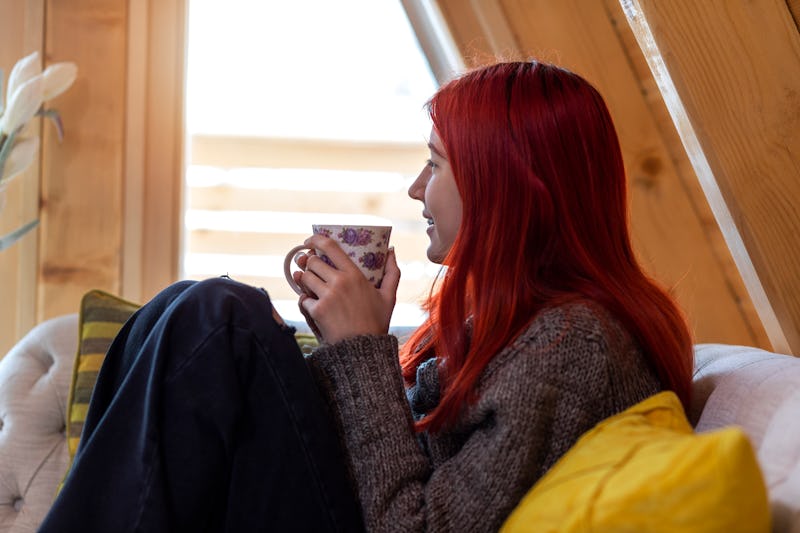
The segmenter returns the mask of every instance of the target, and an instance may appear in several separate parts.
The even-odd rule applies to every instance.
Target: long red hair
[[[424,305],[430,316],[404,346],[400,360],[406,383],[414,384],[418,365],[435,355],[446,362],[440,366],[440,403],[416,425],[418,430],[436,431],[453,423],[467,403],[474,400],[474,384],[492,358],[520,334],[540,309],[574,299],[588,299],[599,303],[623,324],[646,354],[665,388],[673,390],[688,407],[692,370],[692,341],[685,319],[670,296],[643,272],[633,252],[629,235],[626,180],[619,143],[609,112],[600,94],[586,80],[562,68],[539,62],[502,63],[474,70],[444,85],[428,103],[429,115],[446,151],[463,204],[463,216],[459,232],[444,262],[448,266]]]

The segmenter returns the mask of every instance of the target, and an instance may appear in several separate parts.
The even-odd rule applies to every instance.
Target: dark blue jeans
[[[295,342],[292,328],[280,325],[271,316],[271,302],[264,291],[224,278],[197,282],[181,282],[166,289],[129,320],[110,347],[95,388],[77,455],[63,488],[39,531],[44,532],[153,532],[362,531],[360,509],[346,471],[341,445],[324,401]]]

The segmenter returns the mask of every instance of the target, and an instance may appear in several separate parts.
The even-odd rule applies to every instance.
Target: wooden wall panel
[[[36,323],[35,301],[36,297],[38,231],[33,230],[11,247],[0,252],[0,357]],[[7,79],[13,66],[18,59],[42,47],[43,36],[44,0],[0,0],[0,34],[3,43],[0,47],[0,67],[4,72],[3,89],[5,92]],[[39,181],[40,167],[37,159],[25,172],[8,185],[4,198],[0,198],[0,220],[0,235],[5,235],[37,217],[39,204]],[[33,121],[27,131],[27,135],[40,135],[39,121]]]
[[[722,267],[731,256],[711,246],[709,235],[714,229],[705,224],[685,184],[695,176],[679,176],[688,169],[679,167],[664,138],[675,137],[674,127],[666,131],[652,111],[653,102],[643,90],[642,82],[632,63],[629,49],[611,11],[601,2],[566,0],[556,3],[543,0],[487,0],[479,3],[480,9],[464,10],[462,1],[440,0],[440,7],[465,55],[473,64],[493,55],[522,58],[533,57],[557,63],[578,72],[596,85],[606,99],[617,126],[629,177],[634,245],[641,259],[655,277],[671,288],[688,315],[697,341],[727,342],[769,347],[760,325],[741,303],[741,295],[735,291],[735,271]],[[511,53],[493,44],[499,41],[474,32],[504,32],[514,36],[517,50]],[[474,48],[483,41],[484,54]]]
[[[679,1],[667,2],[623,0],[622,4],[667,103],[698,176],[775,350],[800,354],[800,249],[798,235],[800,212],[795,204],[800,192],[800,33],[785,0],[756,0],[749,2],[726,2],[722,0],[705,2]]]
[[[126,262],[133,261],[139,268],[139,296],[126,290],[126,295],[138,301],[147,300],[169,284],[177,280],[180,271],[181,243],[183,212],[184,145],[184,121],[186,0],[150,0],[148,4],[147,32],[146,95],[144,118],[143,204],[141,218],[126,221],[142,224],[142,254],[139,259],[126,257]]]
[[[69,60],[78,64],[79,74],[74,86],[58,100],[67,135],[60,145],[52,130],[44,130],[42,156],[43,181],[42,192],[41,271],[38,314],[40,319],[77,311],[81,296],[89,289],[98,288],[114,292],[120,289],[122,219],[123,157],[126,72],[127,0],[48,0],[46,5],[45,46],[48,62]]]

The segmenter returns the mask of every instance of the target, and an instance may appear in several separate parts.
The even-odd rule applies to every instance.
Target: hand
[[[337,267],[332,267],[314,254],[299,258],[298,263],[305,270],[295,273],[295,281],[307,291],[308,295],[302,295],[299,302],[300,308],[319,340],[332,343],[361,334],[387,334],[396,299],[396,293],[400,278],[400,272],[393,249],[390,249],[387,257],[384,277],[380,288],[375,288],[334,240],[320,235],[315,235],[306,240],[305,245],[321,250]]]

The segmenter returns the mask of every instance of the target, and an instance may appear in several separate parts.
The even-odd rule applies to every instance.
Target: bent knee
[[[204,308],[214,307],[223,308],[228,312],[233,312],[237,314],[238,311],[261,314],[267,310],[271,310],[271,304],[268,294],[264,290],[234,280],[226,277],[217,277],[195,282],[185,290],[181,296],[182,304],[197,306]]]

